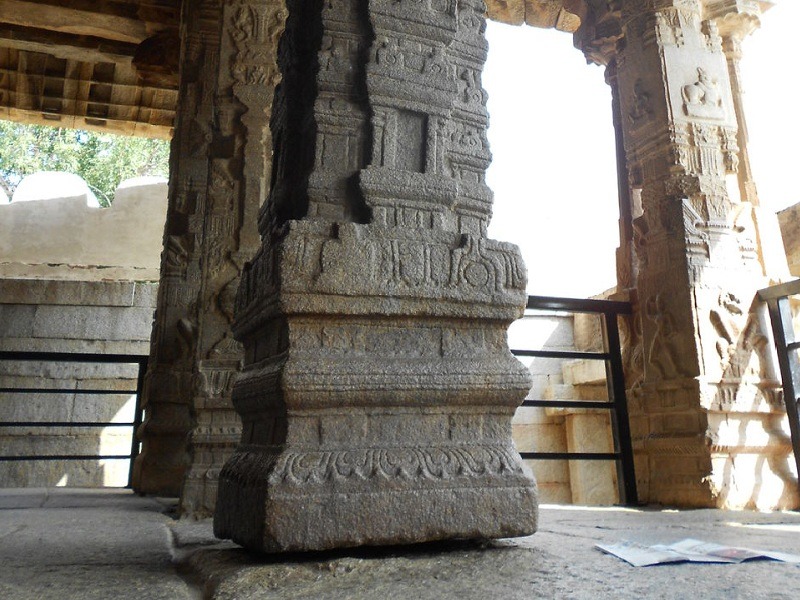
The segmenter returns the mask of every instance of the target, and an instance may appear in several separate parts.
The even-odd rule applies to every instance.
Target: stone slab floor
[[[598,600],[604,598],[800,599],[800,565],[762,561],[731,565],[679,564],[636,568],[594,549],[594,543],[627,539],[648,543],[667,543],[690,537],[726,544],[800,553],[800,513],[725,512],[714,510],[679,511],[542,507],[540,531],[532,537],[481,544],[466,542],[383,549],[361,549],[313,555],[251,556],[234,545],[213,539],[210,521],[175,521],[173,501],[139,497],[122,490],[53,489],[0,490],[0,600],[186,599],[385,599],[440,600],[561,598]]]

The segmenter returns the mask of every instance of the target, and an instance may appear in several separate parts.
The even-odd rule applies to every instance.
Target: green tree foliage
[[[41,171],[64,171],[77,174],[85,180],[103,206],[109,205],[120,182],[125,179],[138,176],[168,176],[169,143],[165,141],[96,133],[45,126],[25,125],[0,120],[0,187],[10,197],[23,177]]]

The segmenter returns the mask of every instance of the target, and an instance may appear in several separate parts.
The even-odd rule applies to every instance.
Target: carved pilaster
[[[750,2],[728,2],[711,2],[707,10],[709,18],[714,19],[723,41],[723,48],[727,61],[738,127],[736,141],[739,151],[737,156],[738,168],[739,193],[742,201],[750,202],[754,207],[759,205],[758,194],[753,176],[747,149],[748,139],[746,120],[743,104],[744,87],[741,75],[740,66],[742,55],[742,40],[760,26],[761,7]]]
[[[516,247],[485,238],[492,198],[483,176],[490,157],[485,134],[487,118],[480,74],[486,52],[482,1],[474,0],[426,0],[411,4],[386,0],[315,3],[291,0],[279,61],[284,78],[272,113],[275,166],[270,198],[259,215],[263,246],[244,272],[238,294],[234,332],[246,349],[245,367],[233,390],[234,404],[243,421],[242,443],[221,473],[214,532],[253,549],[275,551],[518,535],[536,530],[536,485],[523,467],[510,439],[510,419],[529,388],[529,374],[508,352],[504,331],[525,305],[525,271]]]

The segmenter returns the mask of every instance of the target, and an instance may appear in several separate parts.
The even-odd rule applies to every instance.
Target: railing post
[[[638,505],[638,496],[636,484],[634,461],[624,376],[618,321],[618,313],[607,312],[603,314],[604,329],[606,336],[607,352],[611,355],[606,362],[607,383],[610,399],[614,405],[611,420],[615,449],[620,455],[620,459],[616,462],[618,477],[618,485],[621,503],[629,506]]]
[[[798,489],[800,489],[800,416],[798,412],[798,402],[797,385],[800,380],[800,362],[797,357],[797,346],[795,338],[791,311],[787,294],[766,299],[769,314],[776,347],[783,388],[784,403],[789,423],[793,450],[798,476]]]
[[[145,377],[147,369],[149,356],[139,357],[136,390],[136,396],[131,445],[131,457],[130,461],[128,483],[126,487],[132,489],[133,485],[133,476],[134,464],[139,452],[140,441],[138,437],[138,431],[143,419],[142,397]]]

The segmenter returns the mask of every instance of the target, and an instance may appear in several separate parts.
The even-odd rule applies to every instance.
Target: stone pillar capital
[[[754,0],[705,0],[705,18],[715,21],[722,36],[726,38],[733,37],[740,41],[760,27],[760,18],[763,12],[774,6],[774,2]]]
[[[583,9],[580,28],[575,32],[573,37],[575,47],[581,50],[586,57],[587,61],[601,65],[608,65],[617,54],[620,41],[623,37],[620,16],[619,2],[605,2],[598,6],[593,6],[589,9]]]

